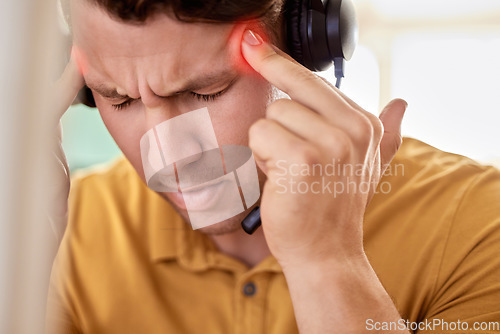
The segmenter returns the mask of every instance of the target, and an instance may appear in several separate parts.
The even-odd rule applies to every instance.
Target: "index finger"
[[[348,117],[348,112],[351,108],[349,104],[333,89],[325,83],[322,79],[306,68],[299,64],[290,60],[279,54],[268,44],[249,30],[244,33],[242,48],[242,54],[251,67],[268,81],[279,89],[288,94],[292,99],[313,110],[326,116],[331,116],[332,113],[341,113]],[[342,122],[341,118],[335,121]]]

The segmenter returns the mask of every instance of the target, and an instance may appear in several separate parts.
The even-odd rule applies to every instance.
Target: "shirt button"
[[[253,296],[256,292],[256,285],[252,282],[247,282],[243,287],[243,291],[244,295],[248,296],[249,297]]]

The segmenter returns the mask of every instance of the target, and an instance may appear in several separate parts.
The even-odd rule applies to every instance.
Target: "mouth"
[[[167,193],[167,195],[172,202],[181,210],[198,211],[207,211],[216,208],[219,200],[229,182],[222,180],[216,180],[204,184],[190,187],[183,189],[182,192],[171,193]]]

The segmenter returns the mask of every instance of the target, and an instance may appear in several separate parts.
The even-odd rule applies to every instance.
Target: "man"
[[[69,8],[76,56],[67,72],[77,83],[80,72],[91,91],[104,122],[126,158],[105,170],[82,176],[72,184],[68,227],[54,266],[48,314],[49,331],[67,333],[295,333],[426,332],[482,332],[477,325],[500,320],[500,207],[500,173],[493,168],[480,166],[465,158],[444,153],[410,138],[401,146],[400,126],[407,103],[401,100],[391,101],[378,118],[360,108],[355,103],[271,45],[281,45],[281,36],[271,27],[279,27],[281,1],[219,3],[210,1],[196,5],[189,2],[72,0]],[[192,231],[185,203],[177,193],[154,192],[147,188],[141,155],[141,136],[159,123],[206,106],[220,145],[250,146],[257,161],[262,192],[260,202],[263,227],[249,237],[239,226],[252,207],[228,220]],[[290,99],[276,99],[275,88],[287,93]],[[304,191],[292,187],[299,184],[308,186]],[[500,332],[500,328],[486,328],[491,332]]]

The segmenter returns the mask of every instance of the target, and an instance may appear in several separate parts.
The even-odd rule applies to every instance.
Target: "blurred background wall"
[[[398,97],[406,99],[409,103],[403,126],[403,134],[422,140],[440,149],[467,156],[483,162],[500,162],[500,0],[477,0],[473,1],[457,0],[354,0],[357,11],[360,28],[360,43],[353,58],[347,65],[342,90],[368,111],[377,114],[391,98]],[[97,111],[81,106],[73,106],[64,117],[64,147],[72,170],[108,161],[121,153],[105,129]],[[333,69],[321,74],[333,81]]]
[[[57,125],[57,117],[54,111],[54,97],[50,88],[59,75],[63,52],[58,27],[54,0],[24,0],[20,1],[0,1],[0,118],[0,155],[1,159],[0,170],[0,334],[22,334],[43,333],[49,276],[58,241],[48,218],[51,188],[54,184],[51,172],[54,164],[52,153]]]
[[[65,114],[62,119],[63,129],[63,147],[66,154],[71,171],[73,171],[94,165],[108,162],[121,154],[121,152],[108,132],[101,119],[98,110],[94,108],[89,108],[83,105],[77,105],[71,107]]]

